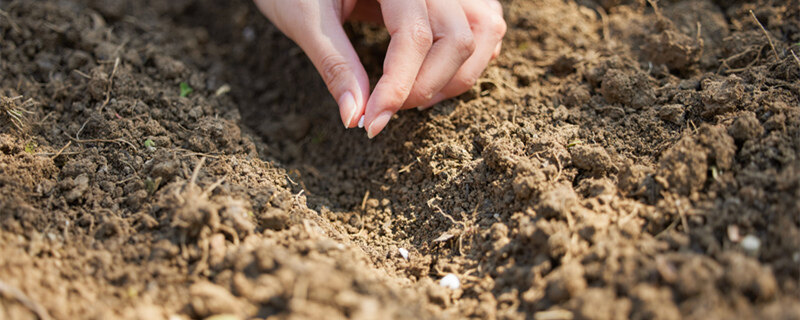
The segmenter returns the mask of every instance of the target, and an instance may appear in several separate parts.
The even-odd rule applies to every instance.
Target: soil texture
[[[0,1],[0,319],[604,319],[800,319],[800,58],[800,5],[794,0],[717,1],[709,0],[504,0],[508,29],[502,53],[469,92],[426,111],[401,111],[380,136],[368,141],[363,130],[344,130],[334,101],[301,50],[283,36],[246,0],[44,0]],[[388,35],[371,25],[346,25],[373,79],[379,76]],[[448,273],[459,279],[457,289],[439,285]]]

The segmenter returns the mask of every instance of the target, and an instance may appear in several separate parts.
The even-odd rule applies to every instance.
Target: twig
[[[362,200],[361,206],[361,210],[364,211],[366,206],[366,203],[369,197],[370,192],[371,191],[367,190]]]
[[[780,60],[780,59],[777,52],[773,42],[768,32],[765,28],[760,22],[752,10],[748,10],[753,18],[759,26],[764,33],[771,47],[772,51],[775,56],[776,60]]]
[[[681,202],[677,199],[674,200],[676,207],[676,209],[679,215],[682,224],[684,228],[685,233],[689,233],[690,231],[688,222],[684,213],[681,209],[680,203]]]
[[[66,136],[71,140],[76,143],[82,143],[80,144],[89,143],[101,143],[99,142],[108,143],[125,144],[129,146],[136,152],[138,152],[138,149],[130,142],[126,140],[122,139],[77,139],[68,135],[65,133]]]
[[[198,163],[194,169],[189,183],[193,185],[196,184],[197,178],[199,174],[199,172],[203,165],[206,159],[207,158],[203,157],[199,159]]]
[[[415,161],[405,166],[398,171],[398,173],[402,173],[410,171],[410,168],[419,161],[418,157]]]
[[[81,76],[87,79],[91,79],[91,76],[77,69],[72,70],[72,71]]]
[[[182,157],[200,156],[212,159],[218,159],[222,156],[205,153],[196,152],[191,150],[180,148],[174,148],[173,150],[181,152],[187,152]]]
[[[135,174],[125,179],[119,181],[114,184],[118,185],[123,184],[139,177],[138,174],[134,173]]]
[[[752,60],[747,66],[740,68],[726,70],[725,72],[729,74],[732,73],[742,72],[747,70],[751,67],[753,66],[760,60],[761,56],[764,46],[762,46],[757,52],[756,58]],[[724,62],[726,66],[727,64],[728,63]]]
[[[35,301],[31,299],[20,290],[0,280],[0,293],[11,297],[17,300],[24,306],[34,313],[39,319],[43,320],[47,320],[51,319],[50,315],[47,312],[40,304]]]
[[[790,50],[791,53],[798,66],[799,68],[800,66],[800,58],[798,58],[798,57],[793,50]]]
[[[55,160],[56,158],[62,154],[62,152],[72,144],[72,141],[68,141],[68,143],[58,151],[55,155],[51,157],[51,160]]]
[[[109,77],[109,81],[108,86],[107,86],[105,95],[106,97],[98,112],[102,112],[107,104],[109,104],[111,91],[113,87],[113,82],[115,74],[117,70],[117,68],[120,62],[120,58],[118,57],[117,57],[114,62],[114,67],[113,65],[112,71]]]
[[[466,227],[462,222],[456,221],[453,217],[442,210],[438,205],[433,202],[440,198],[436,197],[427,201],[428,206],[435,210],[442,215],[448,219],[455,225],[459,225],[463,227],[466,229]]]
[[[47,157],[52,157],[57,154],[56,153],[48,152],[45,152],[41,153],[36,153],[33,155]],[[63,152],[59,155],[65,155],[63,156],[72,155],[76,155],[84,153],[82,152]]]
[[[697,128],[695,124],[692,120],[689,120],[688,123],[691,124],[691,125],[693,129],[693,133],[696,134],[697,134]]]

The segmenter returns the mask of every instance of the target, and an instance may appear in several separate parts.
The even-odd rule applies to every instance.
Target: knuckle
[[[342,57],[338,55],[329,55],[322,58],[319,64],[320,72],[326,84],[331,88],[343,80],[349,72],[349,67]]]
[[[398,108],[402,106],[408,98],[411,90],[412,89],[410,84],[396,82],[389,85],[389,89],[387,90],[386,101],[390,106]]]
[[[476,48],[476,44],[472,33],[464,33],[455,36],[453,41],[456,48],[464,60],[472,55]]]
[[[502,16],[503,15],[497,15],[492,19],[491,30],[492,34],[498,39],[502,39],[504,36],[507,30],[507,25],[505,21]]]
[[[478,81],[479,75],[477,74],[468,74],[457,77],[454,81],[454,85],[456,93],[459,94],[463,93],[467,91]]]
[[[435,93],[435,89],[430,86],[426,85],[419,85],[414,88],[414,92],[412,93],[411,97],[413,97],[415,101],[426,102],[432,99]]]
[[[426,51],[430,49],[433,43],[433,35],[430,26],[427,21],[421,21],[414,23],[410,26],[409,35],[411,39],[415,46]]]

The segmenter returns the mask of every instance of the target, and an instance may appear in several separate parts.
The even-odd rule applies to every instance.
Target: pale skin
[[[281,31],[301,47],[308,56],[324,80],[331,94],[338,103],[343,124],[347,128],[355,128],[363,114],[368,137],[373,138],[385,128],[393,115],[402,109],[417,108],[424,109],[444,100],[461,94],[470,89],[490,62],[500,53],[502,39],[506,31],[501,4],[496,0],[254,0],[258,7]],[[391,37],[384,63],[383,74],[371,93],[367,74],[342,26],[346,20],[358,20],[379,23],[385,26]]]

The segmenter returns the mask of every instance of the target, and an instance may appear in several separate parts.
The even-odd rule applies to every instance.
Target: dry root
[[[13,97],[11,98],[4,96],[0,96],[0,113],[19,130],[23,130],[28,122],[28,115],[33,113],[28,109],[35,105],[34,99],[23,100],[22,96]]]

